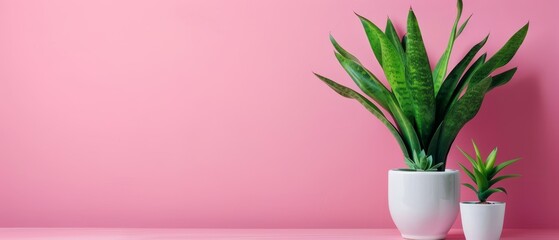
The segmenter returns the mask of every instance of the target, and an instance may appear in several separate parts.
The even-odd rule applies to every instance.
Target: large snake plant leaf
[[[491,85],[489,89],[489,91],[499,86],[501,86],[509,82],[517,71],[517,69],[516,67],[501,73],[494,76],[493,75],[493,80]]]
[[[454,89],[454,91],[451,96],[449,100],[443,108],[438,108],[437,117],[441,122],[446,115],[449,109],[451,109],[456,103],[458,99],[462,94],[465,90],[473,76],[475,72],[481,68],[485,61],[487,55],[488,54],[484,53],[470,66],[466,72],[459,81]]]
[[[455,139],[458,133],[466,123],[472,119],[478,112],[484,99],[484,96],[490,86],[492,78],[488,77],[478,83],[468,88],[464,94],[449,111],[445,118],[435,133],[433,138],[429,146],[429,155],[433,155],[438,162],[446,162],[446,158],[451,146]],[[442,169],[444,169],[444,164]]]
[[[350,59],[359,64],[361,64],[359,60],[353,55],[340,46],[339,44],[331,34],[330,33],[329,38],[336,51],[346,58]]]
[[[318,74],[314,73],[317,77],[325,83],[331,88],[339,94],[344,97],[357,100],[360,103],[370,112],[380,120],[389,130],[397,141],[405,157],[409,157],[409,152],[406,145],[403,140],[401,135],[395,127],[385,116],[377,106],[365,97],[350,88],[346,87]]]
[[[404,49],[400,41],[400,39],[390,18],[388,18],[387,21],[385,32],[387,36],[391,41],[396,48],[399,53],[404,61],[406,57],[406,55]]]
[[[473,14],[471,14],[464,22],[460,27],[457,32],[456,34],[456,38],[460,36],[460,35],[463,31],[467,25]]]
[[[419,26],[415,14],[411,8],[408,15],[407,27],[406,60],[406,72],[408,75],[408,83],[411,89],[414,101],[413,108],[413,113],[417,130],[420,136],[421,142],[426,146],[432,135],[435,118],[435,99],[431,69]]]
[[[391,95],[392,98],[388,101],[389,107],[389,111],[392,115],[395,121],[401,132],[411,154],[413,151],[417,152],[423,150],[418,136],[411,121],[406,117],[403,111],[397,103],[397,100]]]
[[[406,50],[407,38],[407,34],[405,34],[402,36],[401,45],[403,49],[405,53]]]
[[[437,113],[437,122],[441,122],[442,118],[446,112],[441,110],[446,109],[451,99],[460,79],[475,56],[479,51],[485,44],[489,36],[483,39],[483,40],[472,47],[467,53],[464,57],[452,70],[448,75],[442,85],[436,97]],[[482,63],[477,63],[473,66],[480,65]]]
[[[380,36],[378,36],[377,32],[381,30],[377,31],[378,27],[368,20],[367,20],[363,17],[357,14],[356,15],[358,16],[364,27],[365,32],[369,43],[372,50],[377,60],[381,67],[383,67],[383,58],[382,56],[383,52],[381,44]],[[364,21],[368,23],[366,25]],[[373,25],[370,28],[369,25]]]
[[[331,38],[333,44],[338,52],[334,53],[336,57],[342,66],[350,76],[363,92],[373,99],[380,105],[385,109],[389,109],[388,102],[388,98],[391,94],[388,90],[373,74],[358,63],[358,60],[341,47],[335,40],[332,36]]]
[[[501,49],[496,52],[474,75],[471,81],[474,84],[480,81],[491,74],[495,70],[503,66],[509,62],[513,57],[516,53],[523,42],[527,34],[529,26],[529,23],[527,23],[510,38]]]
[[[369,96],[376,101],[390,113],[394,119],[402,134],[409,151],[415,150],[417,151],[421,150],[421,146],[413,125],[407,118],[398,104],[391,92],[369,71],[361,65],[350,59],[346,58],[340,53],[335,53],[337,58],[342,66],[358,86]],[[335,48],[342,50],[341,52],[347,53],[336,41]]]
[[[349,59],[344,58],[341,54],[336,53],[336,56],[342,66],[358,86],[368,95],[376,101],[387,110],[391,114],[400,130],[409,149],[419,151],[421,148],[419,140],[413,125],[408,120],[392,95],[379,81],[372,73],[359,64]]]
[[[463,5],[462,0],[457,0],[457,15],[454,23],[452,28],[450,38],[446,49],[441,57],[437,63],[435,68],[433,72],[433,78],[434,88],[435,94],[437,94],[442,84],[446,74],[449,60],[455,40],[458,34],[458,23],[461,17]],[[467,21],[463,26],[459,32],[461,32],[467,23]]]
[[[411,90],[406,81],[404,61],[396,48],[392,42],[376,25],[367,19],[357,14],[361,21],[372,48],[377,58],[380,56],[380,61],[386,77],[399,104],[405,115],[412,123],[414,122],[413,113],[413,108],[414,104]]]

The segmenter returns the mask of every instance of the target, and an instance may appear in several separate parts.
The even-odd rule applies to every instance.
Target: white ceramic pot
[[[389,208],[392,219],[400,232],[403,238],[410,239],[444,239],[455,221],[459,210],[460,188],[459,172],[455,170],[447,170],[443,172],[423,172],[399,170],[389,170]]]
[[[461,202],[460,205],[462,224],[464,233],[467,240],[499,240],[502,231],[506,206],[504,202],[488,202],[492,204],[476,204],[476,202]]]

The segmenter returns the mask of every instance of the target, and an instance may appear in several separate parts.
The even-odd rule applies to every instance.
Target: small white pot
[[[476,204],[476,202],[461,202],[460,205],[463,230],[467,240],[499,240],[502,232],[505,212],[505,202],[488,202],[492,204]]]
[[[444,172],[422,172],[399,170],[389,170],[389,208],[392,219],[400,232],[403,238],[410,239],[444,239],[455,221],[459,210],[460,189],[459,172],[455,170],[448,169]]]

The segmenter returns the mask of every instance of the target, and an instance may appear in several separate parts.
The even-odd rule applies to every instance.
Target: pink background
[[[353,10],[384,26],[386,16],[392,16],[401,33],[409,5],[414,5],[433,63],[444,49],[455,12],[455,1],[332,0],[284,1],[215,0],[205,1],[18,1],[0,1],[0,227],[197,227],[338,228],[393,227],[387,208],[387,170],[404,166],[397,144],[388,131],[356,102],[342,99],[315,78],[310,71],[317,71],[348,85],[354,86],[334,58],[328,38],[329,31],[374,70],[379,71]],[[464,15],[475,13],[469,26],[457,42],[453,63],[473,44],[492,32],[485,49],[492,54],[529,19],[531,24],[526,42],[510,65],[519,67],[518,73],[510,84],[489,94],[479,115],[461,133],[456,143],[471,152],[469,140],[475,138],[486,154],[497,144],[500,148],[500,160],[521,156],[525,159],[507,171],[524,174],[522,178],[505,182],[510,196],[496,196],[494,200],[506,200],[508,205],[506,227],[559,228],[557,177],[559,149],[554,143],[559,136],[557,57],[559,53],[556,1],[467,0]],[[450,169],[465,161],[453,147],[449,164]],[[464,188],[462,200],[474,200],[474,195]]]

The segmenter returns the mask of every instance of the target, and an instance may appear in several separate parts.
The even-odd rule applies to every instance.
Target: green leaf
[[[409,159],[410,158],[405,158],[405,162],[408,167],[408,168],[412,169],[416,169],[419,168],[415,165],[416,164]]]
[[[473,171],[476,181],[477,182],[475,182],[478,187],[479,191],[482,192],[489,188],[489,183],[485,175],[480,171],[476,168],[474,168],[474,173]]]
[[[485,62],[486,54],[484,53],[470,66],[466,72],[459,81],[454,90],[450,99],[445,107],[437,108],[437,120],[442,121],[445,117],[448,112],[457,102],[459,98],[465,90],[474,74]]]
[[[457,39],[458,37],[462,32],[465,28],[472,16],[472,13],[460,27],[457,32],[456,37]]]
[[[474,158],[460,148],[458,148],[461,153],[468,159],[473,166],[473,167],[478,168],[479,168],[478,163]]]
[[[368,40],[371,48],[372,49],[375,56],[381,67],[383,67],[383,56],[382,58],[383,51],[380,38],[378,34],[378,32],[382,32],[379,28],[370,21],[356,13],[362,23]]]
[[[407,36],[406,59],[406,71],[408,74],[408,82],[412,92],[412,96],[414,100],[413,107],[413,112],[417,130],[420,136],[421,142],[426,146],[434,130],[433,128],[435,119],[435,101],[432,78],[429,62],[419,26],[414,12],[410,9],[408,17],[407,27],[408,31]]]
[[[485,174],[486,172],[484,165],[485,165],[484,161],[482,157],[479,149],[474,141],[472,139],[472,142],[476,156],[479,171]]]
[[[336,57],[342,66],[350,76],[363,92],[376,101],[380,105],[385,109],[389,109],[388,102],[391,94],[385,86],[369,71],[356,62],[344,57],[341,53],[335,53]]]
[[[478,148],[476,143],[472,140],[472,145],[473,143],[474,150],[476,154],[476,158],[478,162],[479,166],[483,166],[483,162],[481,154],[479,148]]]
[[[435,133],[435,136],[431,142],[428,149],[431,155],[440,162],[446,162],[446,158],[450,149],[450,147],[454,141],[458,133],[466,123],[472,119],[478,112],[484,99],[484,96],[491,82],[491,76],[478,83],[468,88],[463,97],[459,99],[455,105],[451,107],[440,126]]]
[[[486,161],[485,168],[485,172],[488,172],[493,169],[496,159],[498,148],[495,148],[488,156]]]
[[[484,53],[470,66],[466,72],[459,81],[453,92],[447,108],[452,108],[452,107],[457,101],[464,91],[469,84],[475,72],[481,68],[485,62],[486,56],[488,56]]]
[[[396,99],[394,97],[378,80],[371,72],[355,62],[345,58],[340,54],[336,52],[336,56],[344,68],[357,85],[368,95],[376,101],[390,113],[398,126],[408,148],[408,151],[422,149],[419,140],[411,122],[407,118],[398,104]]]
[[[478,192],[475,188],[475,187],[470,184],[466,183],[463,183],[463,185],[469,188],[475,192],[477,193]]]
[[[505,44],[502,48],[498,51],[477,71],[475,73],[470,83],[476,83],[480,81],[486,77],[492,72],[496,69],[503,66],[509,62],[513,57],[523,42],[527,34],[529,26],[529,23],[528,23],[515,33]]]
[[[478,192],[478,197],[481,202],[485,202],[489,196],[490,196],[494,193],[498,192],[502,192],[505,193],[505,190],[502,188],[494,188],[492,189],[486,189],[488,190]]]
[[[378,58],[380,55],[382,64],[381,65],[384,71],[386,77],[398,102],[400,107],[410,122],[414,123],[413,114],[413,108],[414,104],[411,90],[407,84],[406,80],[404,63],[402,58],[395,46],[387,36],[373,23],[364,17],[357,15],[360,19],[362,23],[369,40],[370,44]],[[376,54],[379,50],[381,54]]]
[[[520,177],[522,175],[516,174],[508,174],[510,175],[506,175],[500,176],[490,180],[489,183],[489,187],[493,186],[495,184],[500,181],[504,180],[504,179]]]
[[[489,175],[490,178],[494,177],[497,174],[503,169],[508,166],[516,162],[522,158],[517,158],[515,159],[509,160],[502,163],[496,166],[495,170]]]
[[[517,70],[517,68],[516,67],[494,76],[493,75],[493,80],[491,85],[489,89],[489,91],[497,87],[505,84],[509,82],[512,78]]]
[[[473,181],[475,182],[476,180],[474,174],[464,166],[460,163],[459,164],[462,169],[472,180]]]
[[[504,188],[500,187],[501,188],[495,188],[489,189],[484,192],[489,193],[491,193],[486,196],[488,197],[492,194],[498,192],[506,193],[506,189],[505,191]]]
[[[341,47],[332,35],[329,35],[330,40],[336,51],[343,56],[348,59],[350,59],[355,62],[359,64],[361,64],[359,60],[353,55],[345,50],[345,49]]]
[[[427,169],[428,168],[427,161],[419,161],[419,168],[423,170],[423,169]]]
[[[472,158],[471,156],[460,149],[460,150],[473,165],[473,172],[467,169],[463,164],[459,163],[459,164],[462,169],[474,182],[477,185],[478,191],[475,190],[472,185],[468,186],[473,190],[476,191],[478,197],[481,202],[485,202],[490,195],[496,192],[502,192],[506,193],[505,189],[501,187],[491,189],[491,187],[502,180],[510,178],[518,177],[521,175],[515,174],[504,175],[493,179],[496,173],[495,170],[499,167],[501,169],[508,165],[514,163],[517,159],[510,160],[506,162],[501,164],[501,166],[493,167],[495,163],[497,158],[498,148],[494,148],[485,161],[483,159],[477,146],[472,139],[472,143],[476,152],[477,160]]]
[[[478,52],[485,44],[488,38],[488,36],[480,42],[472,47],[464,57],[453,69],[446,78],[441,87],[436,97],[437,113],[437,122],[441,121],[446,113],[445,109],[446,110],[461,77],[466,70],[468,66]],[[477,64],[474,63],[474,69]],[[478,62],[477,65],[481,65]]]
[[[406,145],[403,140],[400,134],[394,126],[374,104],[366,98],[360,94],[349,88],[339,84],[327,78],[315,73],[318,78],[324,82],[331,88],[339,94],[345,97],[357,100],[360,103],[370,112],[380,120],[390,131],[397,141],[405,157],[409,157],[409,152]]]
[[[419,139],[412,124],[405,115],[395,99],[391,98],[388,102],[389,106],[389,110],[398,126],[407,146],[408,146],[409,151],[419,151],[419,149],[422,149]]]
[[[436,95],[440,88],[445,77],[451,53],[454,43],[455,39],[457,36],[457,26],[459,21],[461,17],[463,5],[462,0],[457,0],[457,15],[454,23],[452,28],[450,38],[446,49],[436,65],[436,66],[433,72],[434,91]]]
[[[495,189],[502,190],[500,191],[506,194],[508,194],[505,188],[501,187],[499,187]]]
[[[406,50],[407,40],[407,34],[404,34],[401,41],[401,45],[405,53]]]
[[[404,60],[405,58],[405,52],[401,43],[399,37],[391,20],[388,17],[385,32],[387,37],[389,38],[392,43],[396,48],[399,53]]]
[[[429,170],[433,170],[434,171],[436,170],[444,164],[441,162],[438,163],[429,168]]]
[[[419,155],[415,149],[413,152],[412,150],[413,159],[414,160],[412,160],[408,158],[405,159],[406,163],[411,169],[419,171],[437,171],[438,167],[442,166],[442,163],[440,163],[433,165],[433,160],[432,156],[426,156],[426,152],[422,149]]]

